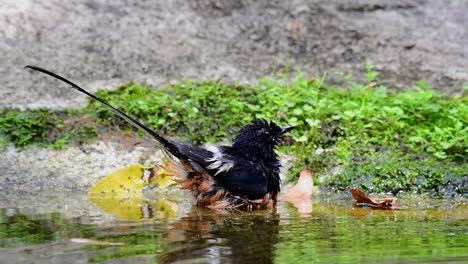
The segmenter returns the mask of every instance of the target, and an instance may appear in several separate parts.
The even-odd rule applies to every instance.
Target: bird
[[[262,209],[275,207],[280,189],[280,162],[276,149],[284,135],[295,128],[295,126],[280,127],[272,121],[269,122],[263,119],[255,119],[241,129],[231,145],[223,145],[203,147],[179,142],[167,139],[129,115],[116,108],[67,79],[53,72],[34,65],[27,65],[26,68],[46,74],[68,84],[74,89],[84,94],[107,107],[115,114],[137,128],[145,132],[155,140],[157,146],[163,151],[169,162],[170,168],[174,175],[175,181],[179,183],[182,189],[190,190],[193,194],[196,206],[227,210],[249,210]],[[153,174],[149,177],[157,177]]]

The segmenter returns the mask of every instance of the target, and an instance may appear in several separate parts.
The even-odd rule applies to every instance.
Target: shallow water
[[[405,198],[399,202],[409,207],[405,211],[378,211],[353,207],[349,195],[313,199],[312,213],[300,215],[292,205],[285,202],[279,204],[275,210],[227,213],[195,208],[161,200],[156,202],[138,201],[123,201],[99,208],[86,195],[74,194],[43,194],[36,196],[16,194],[2,194],[0,205],[0,263],[222,263],[349,263],[353,262],[374,263],[468,263],[468,207],[465,200],[421,200],[417,198]]]

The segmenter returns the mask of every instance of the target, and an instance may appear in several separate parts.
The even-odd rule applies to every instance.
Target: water
[[[123,201],[99,208],[84,195],[76,194],[39,194],[31,196],[20,194],[3,194],[0,199],[0,263],[228,263],[429,263],[468,263],[468,207],[465,201],[405,199],[401,202],[410,208],[403,211],[381,211],[353,208],[349,195],[314,199],[312,206],[312,213],[300,215],[292,205],[285,202],[279,204],[276,210],[228,213],[196,208],[162,200],[153,202],[143,201]],[[114,214],[103,212],[111,210]]]

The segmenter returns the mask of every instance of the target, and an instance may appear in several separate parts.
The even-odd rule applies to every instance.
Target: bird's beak
[[[281,133],[281,135],[286,133],[296,128],[296,126],[289,126],[287,127],[283,127]]]

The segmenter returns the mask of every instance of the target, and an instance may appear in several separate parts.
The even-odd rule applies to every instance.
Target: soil
[[[386,0],[258,1],[229,0],[151,1],[102,0],[94,1],[25,0],[19,1],[0,0],[0,74],[2,82],[0,90],[0,108],[34,109],[44,107],[58,109],[83,106],[87,100],[50,78],[26,71],[22,67],[28,64],[39,65],[65,75],[82,86],[94,91],[100,88],[111,89],[123,83],[132,81],[158,87],[183,80],[218,80],[254,85],[259,78],[278,71],[304,72],[306,76],[322,76],[325,72],[328,83],[339,84],[343,81],[338,72],[351,73],[356,80],[364,80],[366,60],[382,73],[378,76],[382,83],[397,89],[406,89],[421,79],[437,89],[459,96],[468,82],[468,1],[406,0]],[[66,159],[67,151],[58,152],[61,158],[49,160],[58,164],[47,166],[38,157],[47,157],[51,151],[33,149],[17,150],[12,148],[1,154],[0,165],[3,175],[15,175],[10,180],[17,182],[20,178],[54,174],[59,167],[62,171],[79,169],[81,176],[85,177],[108,166],[107,156],[116,150],[108,147],[88,155],[94,155],[91,162],[84,162],[91,157]],[[43,177],[40,185],[51,186],[55,177]],[[18,185],[6,184],[3,176],[0,188],[11,188]],[[126,155],[113,157],[121,161],[130,158]],[[64,183],[56,188],[73,188]],[[25,160],[17,159],[18,155],[26,155]],[[130,159],[138,160],[138,154]]]

